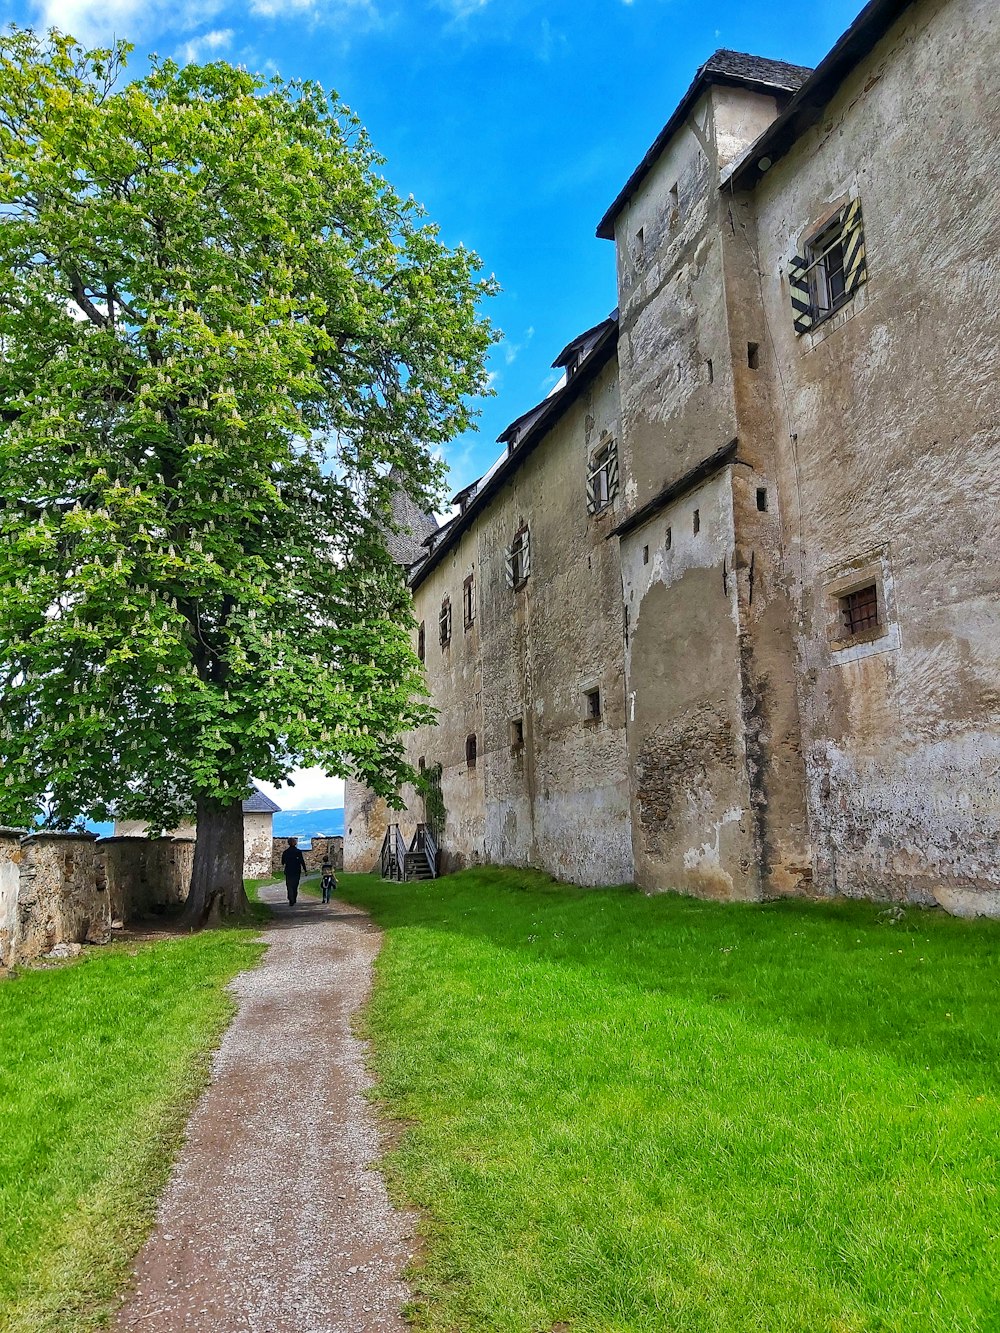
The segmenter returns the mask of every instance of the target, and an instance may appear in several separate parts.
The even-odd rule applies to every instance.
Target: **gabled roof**
[[[618,309],[609,318],[580,337],[596,336],[588,342],[587,351],[576,373],[560,388],[515,421],[499,438],[501,442],[507,440],[514,426],[522,425],[516,446],[476,483],[476,491],[461,513],[451,518],[433,537],[427,557],[410,571],[410,585],[413,590],[419,586],[497,492],[576,400],[614,353],[618,339]]]
[[[277,813],[282,808],[255,787],[250,797],[243,801],[242,806],[243,813]]]
[[[779,158],[785,155],[801,135],[819,120],[824,109],[847,77],[909,6],[913,0],[870,0],[855,20],[798,90],[771,125],[734,165],[725,184],[733,189],[751,189]]]
[[[615,220],[660,156],[665,146],[686,119],[695,103],[708,86],[721,85],[754,88],[775,94],[780,104],[800,88],[812,72],[809,68],[720,48],[698,70],[693,81],[673,113],[598,224],[597,237],[613,240]]]
[[[607,319],[582,333],[567,344],[554,360],[551,365],[555,368],[563,368],[580,361],[589,353],[599,340],[606,327]],[[617,319],[618,313],[617,307],[608,318]]]

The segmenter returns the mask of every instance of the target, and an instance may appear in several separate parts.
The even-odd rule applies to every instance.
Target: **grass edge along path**
[[[875,905],[848,901],[724,905],[670,895],[576,889],[530,871],[481,869],[422,884],[384,884],[372,876],[342,876],[338,895],[368,910],[386,935],[365,1022],[381,1109],[402,1128],[385,1166],[396,1201],[423,1211],[424,1255],[413,1274],[415,1326],[440,1333],[816,1333],[986,1333],[1000,1328],[1000,1033],[995,1019],[1000,926],[913,910],[900,919]]]
[[[0,1333],[74,1333],[105,1326],[130,1279],[132,1264],[155,1219],[156,1204],[183,1138],[186,1121],[209,1077],[212,1055],[236,1009],[226,985],[240,972],[257,965],[265,949],[257,925],[87,949],[80,959],[58,968],[28,968],[0,982],[0,1248]]]

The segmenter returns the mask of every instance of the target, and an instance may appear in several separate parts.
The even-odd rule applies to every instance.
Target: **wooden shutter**
[[[530,573],[530,534],[528,529],[524,529],[521,539],[522,547],[522,578],[526,580]]]
[[[514,564],[513,545],[505,550],[505,568],[506,580],[509,587],[514,588]]]
[[[587,510],[588,514],[592,514],[596,512],[597,508],[596,483],[596,472],[590,469],[587,479]]]
[[[608,468],[608,501],[610,505],[617,498],[619,479],[617,446],[613,444],[609,447]]]
[[[798,335],[809,332],[815,323],[809,281],[809,263],[804,257],[796,255],[790,260],[788,272],[794,331]]]
[[[847,297],[853,296],[867,280],[866,257],[860,200],[855,198],[845,209],[842,225],[842,240],[844,260],[845,290]]]

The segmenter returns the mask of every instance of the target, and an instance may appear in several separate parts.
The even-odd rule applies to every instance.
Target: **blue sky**
[[[597,222],[688,86],[697,67],[720,45],[814,66],[858,13],[863,0],[814,0],[807,10],[789,0],[768,4],[743,0],[575,0],[243,0],[16,0],[0,0],[1,20],[38,27],[57,26],[89,43],[120,36],[136,44],[131,68],[140,73],[149,50],[184,60],[228,59],[264,72],[313,78],[337,90],[365,123],[397,191],[420,199],[450,244],[464,243],[479,253],[504,290],[488,311],[505,336],[491,357],[495,397],[484,403],[478,430],[454,442],[446,453],[455,490],[487,470],[498,452],[495,438],[507,423],[543,397],[556,382],[550,361],[574,335],[604,318],[616,303],[612,244],[594,237]],[[293,803],[337,804],[337,791],[316,782]]]

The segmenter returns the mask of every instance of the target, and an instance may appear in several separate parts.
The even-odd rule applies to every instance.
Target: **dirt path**
[[[378,932],[363,913],[341,903],[328,906],[300,897],[296,908],[287,908],[283,886],[263,888],[261,896],[275,907],[275,920],[265,932],[270,946],[258,970],[241,974],[232,985],[240,1008],[215,1058],[212,1081],[191,1118],[187,1139],[159,1208],[157,1226],[138,1261],[136,1291],[119,1314],[117,1329],[155,1333],[197,1329],[205,1333],[399,1333],[407,1327],[398,1313],[408,1294],[399,1276],[411,1251],[414,1219],[391,1209],[381,1175],[369,1167],[379,1153],[377,1130],[363,1091],[367,1084],[361,1044],[352,1036],[349,1022],[369,991],[371,965],[379,946]]]

